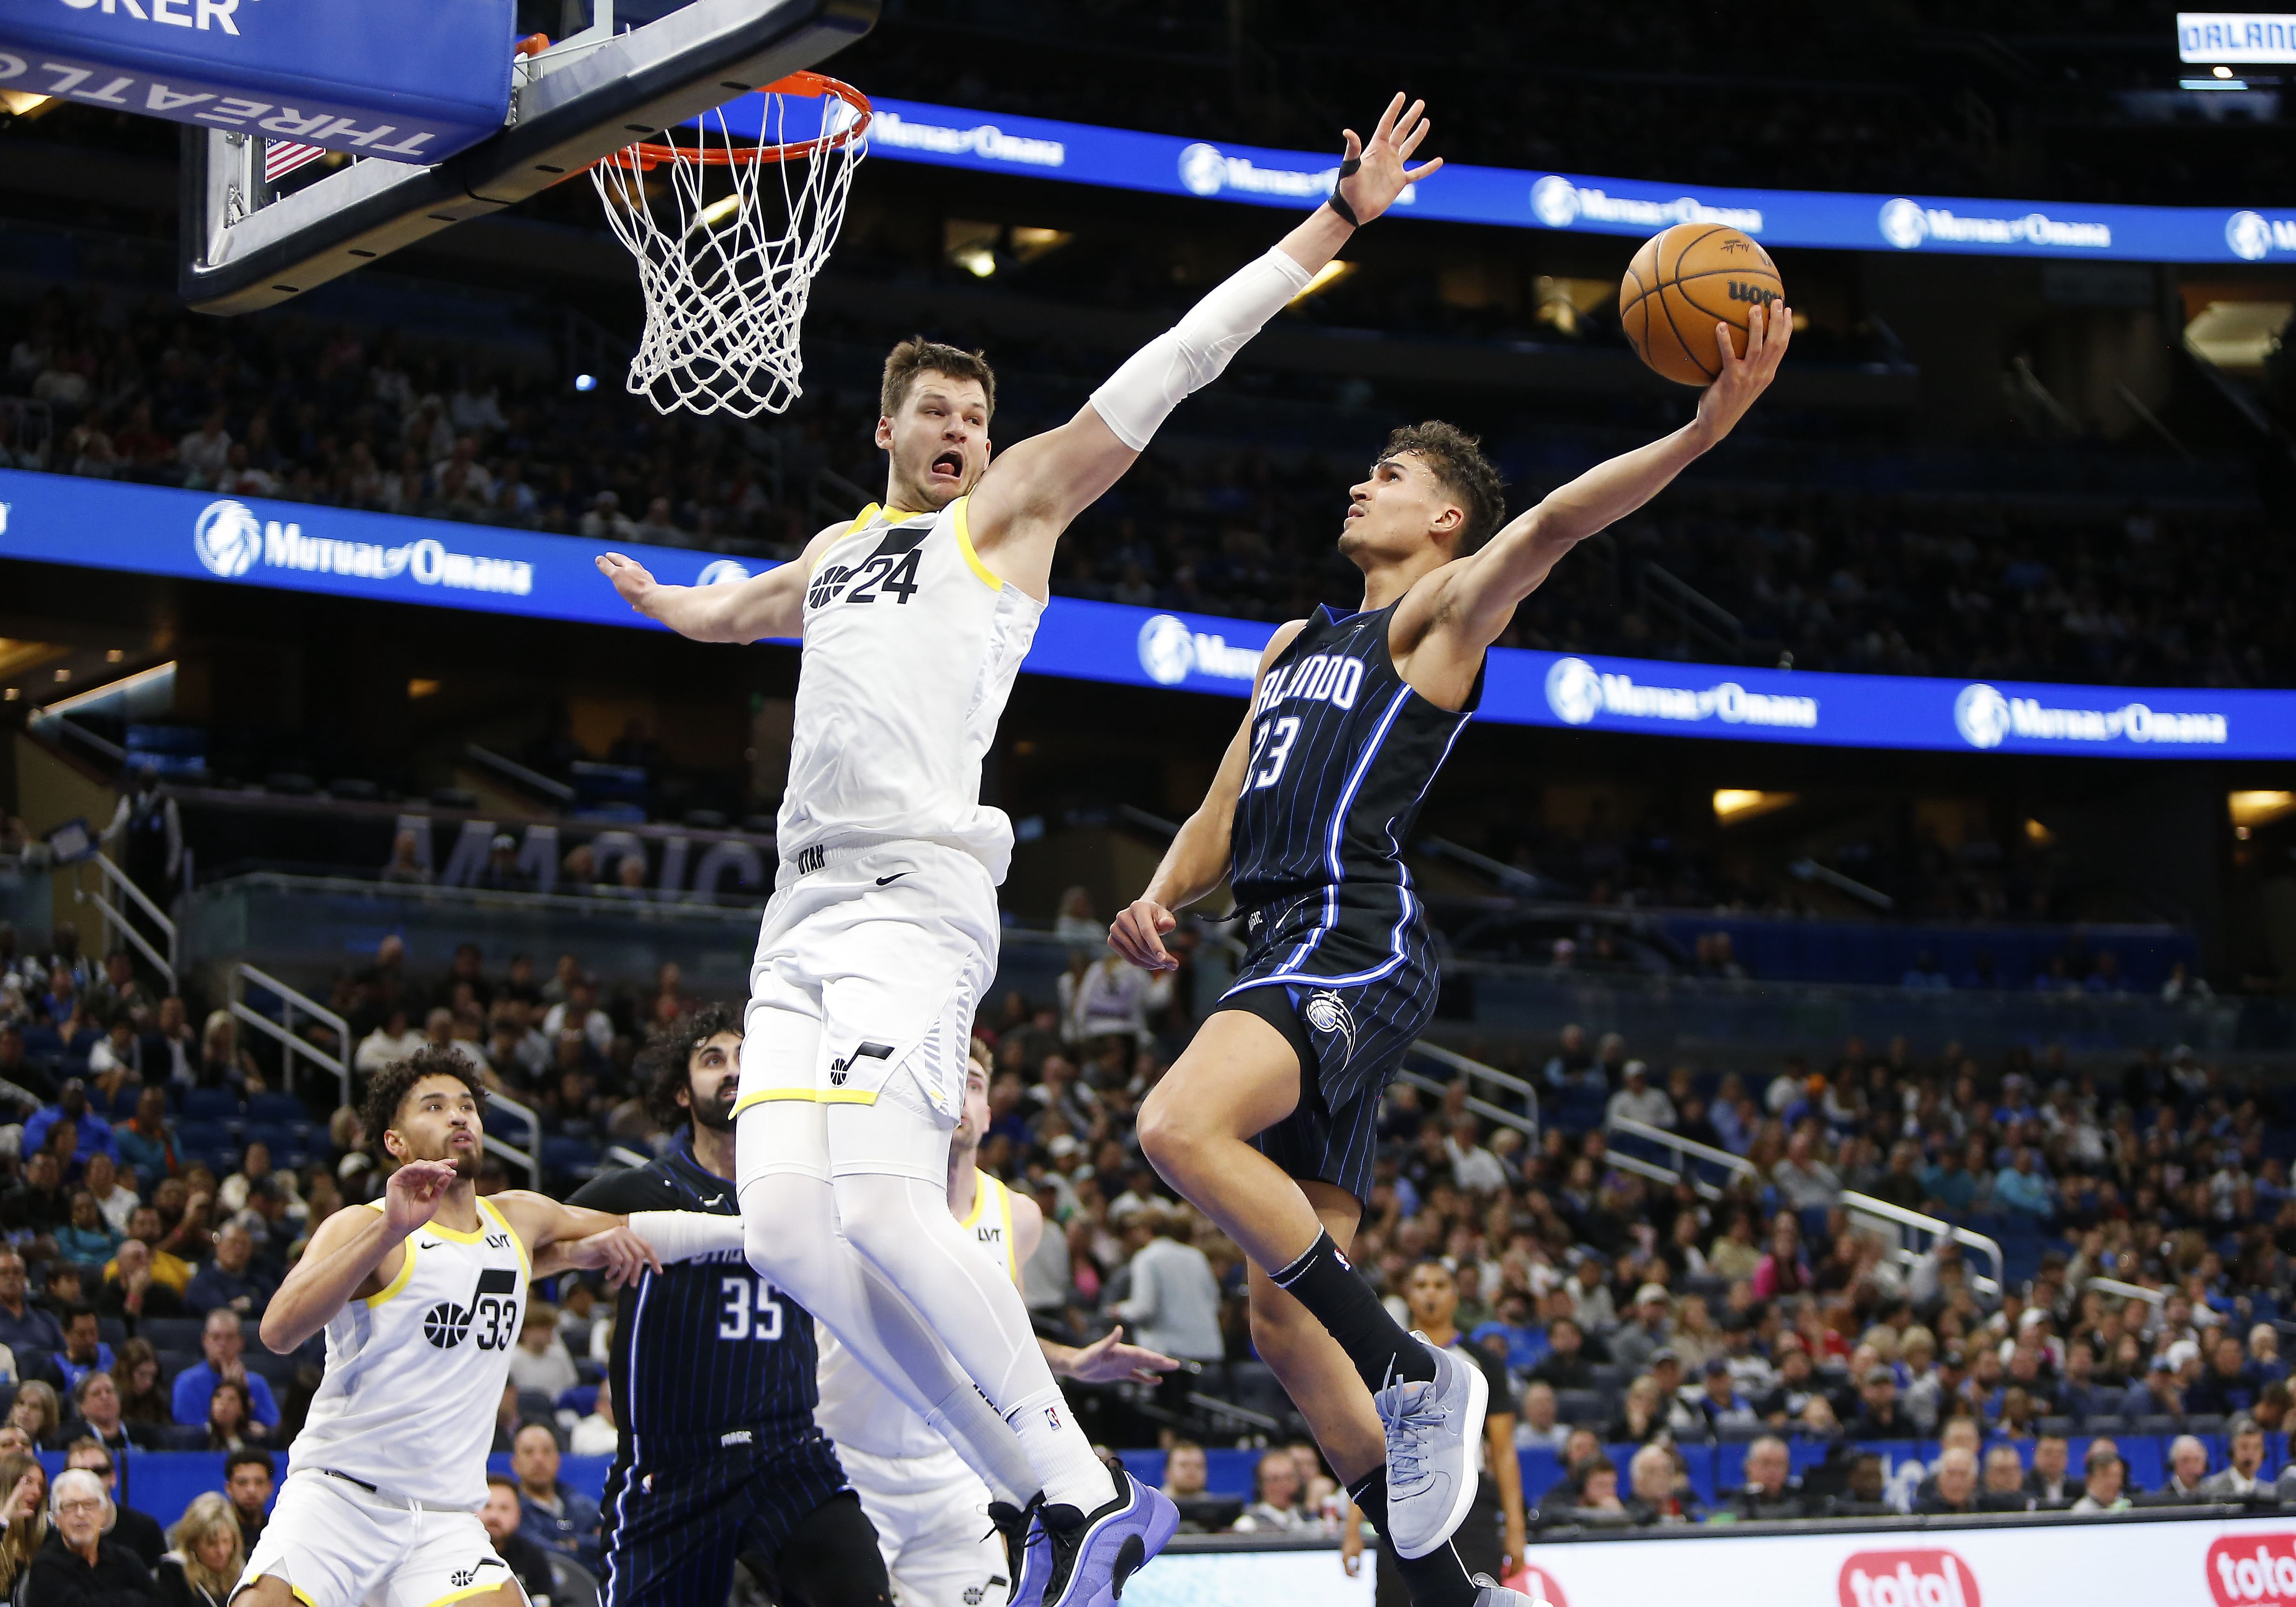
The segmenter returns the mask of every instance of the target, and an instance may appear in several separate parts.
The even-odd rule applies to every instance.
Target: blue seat
[[[144,1318],[139,1332],[141,1336],[150,1341],[156,1351],[163,1353],[186,1353],[195,1360],[200,1352],[204,1324],[203,1319],[193,1317],[155,1317]]]
[[[594,1409],[599,1389],[594,1385],[577,1385],[562,1391],[557,1398],[556,1406],[558,1410],[574,1412],[576,1415],[587,1417]]]
[[[143,1084],[123,1080],[111,1097],[108,1115],[115,1123],[132,1119],[143,1090]]]
[[[298,1096],[283,1092],[266,1092],[254,1096],[248,1102],[246,1115],[250,1123],[307,1127],[311,1124],[311,1114]]]
[[[193,1088],[184,1094],[181,1111],[187,1120],[194,1118],[220,1122],[236,1120],[241,1113],[238,1099],[229,1088]]]
[[[543,1138],[541,1157],[545,1172],[570,1174],[586,1177],[594,1172],[599,1161],[599,1152],[589,1140],[564,1136],[553,1136]]]

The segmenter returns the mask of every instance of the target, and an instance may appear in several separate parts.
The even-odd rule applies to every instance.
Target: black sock
[[[1380,1534],[1385,1554],[1408,1590],[1414,1607],[1473,1607],[1480,1594],[1448,1540],[1431,1552],[1416,1559],[1405,1559],[1386,1544],[1387,1494],[1384,1468],[1373,1472],[1347,1491]]]
[[[1399,1380],[1431,1381],[1437,1374],[1435,1362],[1427,1347],[1398,1324],[1325,1231],[1296,1261],[1271,1274],[1271,1282],[1300,1300],[1341,1345],[1369,1389],[1375,1392]]]

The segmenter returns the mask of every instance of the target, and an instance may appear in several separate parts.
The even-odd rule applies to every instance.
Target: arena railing
[[[498,1136],[490,1123],[482,1138],[486,1152],[527,1170],[530,1186],[539,1192],[543,1183],[542,1135],[538,1113],[535,1109],[493,1090],[487,1091],[485,1103],[488,1114],[499,1113],[522,1121],[527,1137],[527,1147],[522,1148]]]
[[[177,924],[106,855],[98,849],[81,864],[81,871],[93,867],[99,876],[95,891],[86,890],[84,874],[73,887],[74,903],[95,905],[102,920],[101,952],[109,954],[114,947],[114,933],[119,934],[163,977],[168,994],[179,992],[180,943]],[[135,906],[159,933],[165,947],[163,954],[119,906],[123,904]]]
[[[1878,1218],[1897,1227],[1910,1228],[1935,1239],[1947,1237],[1987,1257],[1994,1268],[1991,1278],[1972,1274],[1970,1283],[1980,1292],[1997,1297],[2005,1286],[2005,1263],[2001,1245],[1993,1238],[1937,1218],[1852,1191],[1843,1191],[1837,1201],[1849,1211],[1852,1218]],[[1923,1259],[1923,1253],[1894,1235],[1893,1259],[1908,1267]]]
[[[1534,1148],[1540,1132],[1538,1097],[1535,1086],[1523,1079],[1423,1038],[1414,1041],[1406,1054],[1435,1062],[1451,1070],[1454,1081],[1464,1079],[1471,1088],[1476,1081],[1485,1082],[1522,1102],[1519,1109],[1510,1109],[1470,1092],[1463,1102],[1469,1111],[1519,1131]],[[1452,1084],[1406,1068],[1398,1079],[1439,1098],[1447,1096]]]
[[[338,1106],[352,1104],[353,1094],[349,1058],[353,1040],[347,1020],[281,980],[243,961],[234,965],[230,974],[230,1013],[234,1019],[282,1045],[283,1080],[292,1092],[299,1057],[320,1071],[332,1073],[338,1083]],[[331,1052],[296,1031],[298,1014],[332,1031],[338,1048]],[[280,1013],[276,1020],[247,1002],[250,987],[266,991],[279,1002]]]

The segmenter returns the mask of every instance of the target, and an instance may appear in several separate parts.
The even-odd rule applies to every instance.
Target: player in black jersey
[[[874,1530],[815,1420],[817,1353],[812,1316],[752,1272],[739,1248],[649,1271],[619,1293],[609,1375],[620,1439],[603,1497],[603,1607],[724,1607],[738,1554],[761,1559],[775,1576],[768,1586],[784,1607],[888,1607],[891,1592]],[[598,1177],[576,1192],[572,1201],[616,1213],[676,1209],[736,1218],[734,1119],[742,1030],[735,1013],[714,1004],[695,1013],[650,1044],[641,1062],[650,1073],[648,1101],[658,1120],[687,1126],[685,1142],[652,1165]]]
[[[1143,896],[1116,920],[1111,941],[1135,963],[1160,971],[1175,965],[1160,942],[1180,909],[1231,881],[1249,948],[1237,981],[1142,1108],[1139,1136],[1159,1172],[1232,1236],[1250,1257],[1253,1341],[1313,1427],[1327,1457],[1384,1537],[1419,1607],[1490,1607],[1524,1599],[1467,1574],[1447,1542],[1475,1498],[1474,1454],[1488,1391],[1480,1371],[1402,1331],[1344,1258],[1369,1190],[1377,1105],[1401,1054],[1432,1014],[1438,972],[1402,850],[1431,781],[1480,698],[1486,651],[1564,553],[1645,503],[1732,429],[1774,376],[1791,334],[1791,311],[1778,305],[1751,321],[1743,358],[1718,323],[1722,369],[1689,425],[1586,473],[1505,527],[1501,483],[1472,437],[1440,422],[1398,430],[1365,480],[1353,488],[1339,547],[1365,574],[1361,607],[1283,626],[1264,652],[1251,703],[1202,805],[1182,829]]]

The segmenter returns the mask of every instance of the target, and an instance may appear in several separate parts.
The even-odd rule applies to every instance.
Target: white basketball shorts
[[[1008,1593],[1006,1547],[986,1514],[991,1493],[951,1450],[916,1459],[877,1456],[840,1444],[838,1456],[877,1533],[899,1607],[998,1607]]]
[[[270,1521],[260,1534],[234,1594],[250,1588],[265,1575],[282,1580],[305,1607],[432,1607],[513,1583],[516,1578],[496,1552],[477,1513],[415,1506],[316,1471],[298,1471],[283,1481]]]
[[[736,1111],[773,1105],[873,1106],[893,1087],[892,1103],[924,1111],[941,1128],[953,1129],[962,1112],[964,1070],[974,1014],[996,972],[999,935],[996,888],[986,869],[970,855],[937,843],[908,841],[829,851],[809,870],[786,864],[764,917],[753,965]]]

